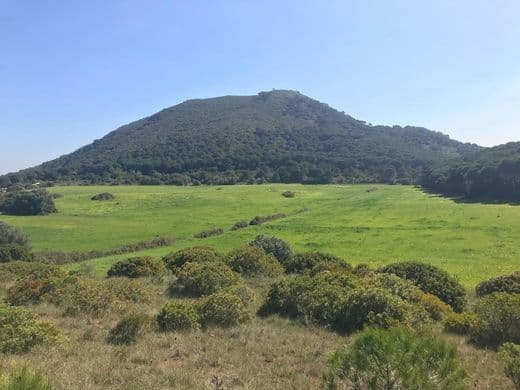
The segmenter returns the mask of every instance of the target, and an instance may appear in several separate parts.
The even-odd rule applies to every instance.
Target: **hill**
[[[0,179],[2,185],[40,181],[79,183],[196,184],[200,183],[221,184],[264,182],[300,182],[304,183],[355,182],[416,183],[423,169],[437,161],[462,157],[482,149],[478,146],[457,142],[443,134],[418,127],[372,126],[294,91],[279,90],[251,96],[228,96],[216,98],[190,100],[124,126],[72,153],[30,169],[7,175]]]

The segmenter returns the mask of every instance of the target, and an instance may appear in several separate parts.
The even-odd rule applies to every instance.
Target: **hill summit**
[[[35,167],[4,176],[2,180],[3,184],[42,181],[80,183],[197,184],[201,183],[222,184],[264,182],[300,182],[304,183],[355,182],[416,183],[422,171],[436,161],[462,157],[477,151],[480,147],[451,140],[447,135],[417,127],[383,126],[372,126],[334,109],[325,104],[291,90],[275,90],[251,96],[227,96],[215,98],[189,100],[116,129],[102,138],[69,154]]]

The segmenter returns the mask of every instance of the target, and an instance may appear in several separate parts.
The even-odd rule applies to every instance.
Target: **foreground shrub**
[[[203,231],[202,231],[194,235],[195,238],[206,238],[208,237],[220,235],[224,233],[224,229],[222,228],[215,228]]]
[[[505,343],[499,350],[499,356],[504,364],[505,372],[508,377],[514,384],[516,389],[519,390],[520,388],[520,345],[511,343]]]
[[[255,292],[244,283],[239,283],[222,289],[220,292],[227,293],[238,296],[245,305],[249,305],[254,302],[256,296]]]
[[[415,262],[402,262],[388,265],[380,269],[379,272],[394,274],[402,278],[410,280],[414,283],[421,289],[426,292],[434,295],[438,297],[443,301],[451,306],[455,311],[459,312],[463,310],[466,302],[466,294],[463,286],[454,278],[445,271],[431,265]]]
[[[135,343],[140,335],[142,334],[143,330],[149,322],[149,317],[141,313],[133,313],[127,315],[120,319],[118,323],[109,331],[107,338],[108,343],[116,345],[126,345]]]
[[[5,375],[2,379],[0,376],[0,389],[5,390],[52,390],[52,387],[49,381],[39,372],[33,372],[28,369],[25,366],[20,368],[15,369],[11,374]]]
[[[185,264],[189,262],[198,262],[202,263],[215,261],[220,259],[220,255],[213,248],[203,246],[186,248],[185,248],[167,255],[162,259],[166,267],[171,270],[175,272],[176,271]]]
[[[255,276],[263,276],[274,277],[283,273],[283,268],[274,256],[265,252],[261,247],[255,246],[248,246],[239,248],[229,253],[225,260],[232,270],[239,273],[250,277]]]
[[[187,301],[181,301],[179,302],[170,302],[165,305],[157,316],[157,322],[160,330],[165,331],[182,331],[199,328],[199,315],[193,302]]]
[[[249,243],[250,246],[256,246],[261,248],[267,253],[272,255],[285,267],[291,256],[292,252],[291,248],[287,242],[279,238],[270,236],[258,235],[254,240]]]
[[[462,313],[453,313],[447,317],[444,321],[444,330],[449,333],[452,333],[462,335],[468,335],[471,329],[474,325],[476,321],[476,317],[473,313],[467,312]]]
[[[352,268],[340,258],[331,254],[319,252],[305,252],[295,254],[288,259],[285,264],[286,272],[291,273],[303,273],[318,267],[322,270],[340,268],[347,270]]]
[[[184,265],[177,273],[177,280],[172,286],[172,292],[177,289],[186,294],[196,296],[208,295],[226,287],[236,284],[240,281],[240,277],[228,266],[222,262],[216,261],[217,262],[195,263],[191,262]]]
[[[40,321],[36,314],[24,308],[6,306],[0,304],[0,353],[23,353],[27,352],[35,346],[42,344],[55,342],[60,340],[57,330],[50,325]]]
[[[476,286],[476,292],[477,296],[483,296],[495,292],[499,292],[516,293],[520,294],[520,272],[515,272],[508,275],[504,275],[484,281],[480,283]]]
[[[160,277],[166,275],[166,269],[164,264],[148,256],[144,256],[140,257],[135,257],[120,261],[112,265],[112,266],[108,271],[106,276],[110,277],[118,276],[131,278],[148,277]]]
[[[512,342],[520,345],[520,294],[512,294],[497,292],[485,296],[477,301],[474,307],[474,311],[476,318],[475,322],[470,329],[470,340],[477,345],[482,346],[497,347],[506,342]]]
[[[8,262],[13,261],[34,261],[34,256],[28,248],[18,245],[14,244],[8,244],[6,245],[0,245],[0,263]]]
[[[0,263],[0,281],[7,282],[30,276],[37,278],[46,278],[61,274],[65,275],[66,273],[63,269],[54,265],[32,262],[14,261],[7,263]]]
[[[150,288],[150,282],[146,280],[145,281],[138,279],[130,279],[123,277],[113,277],[115,278],[110,278],[103,281],[103,285],[116,296],[117,299],[134,303],[148,303],[152,301],[154,296],[153,292]]]
[[[3,203],[3,212],[12,215],[45,215],[56,212],[58,211],[55,206],[53,197],[44,189],[37,189],[39,190],[23,191],[8,193]]]
[[[26,234],[17,228],[10,225],[0,220],[0,246],[5,245],[16,245],[21,246],[25,248],[30,249],[29,240]]]
[[[352,344],[335,352],[329,362],[329,369],[323,376],[328,389],[337,389],[342,388],[346,385],[355,389],[383,389],[387,390],[410,389],[449,389],[454,390],[467,388],[464,382],[466,374],[458,357],[455,348],[440,340],[430,337],[415,336],[410,330],[395,328],[390,330],[372,329],[367,329],[357,335]]]
[[[209,326],[230,327],[246,322],[250,320],[250,314],[246,306],[240,298],[236,295],[224,292],[219,292],[204,298],[198,309],[201,323],[205,327]]]
[[[92,196],[91,199],[91,200],[96,201],[104,201],[111,200],[115,199],[115,196],[113,194],[106,192]]]

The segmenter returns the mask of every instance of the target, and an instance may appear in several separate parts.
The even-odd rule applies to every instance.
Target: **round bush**
[[[28,248],[18,245],[14,244],[9,244],[7,245],[0,245],[0,263],[8,262],[13,261],[34,261],[34,256]]]
[[[272,237],[268,236],[258,235],[254,240],[249,243],[250,246],[257,246],[262,248],[266,253],[271,254],[285,267],[291,256],[292,251],[288,243],[283,240],[276,237]]]
[[[116,345],[126,345],[135,343],[145,327],[149,322],[149,317],[141,313],[133,313],[127,315],[120,319],[118,323],[110,330],[107,336],[107,342]]]
[[[274,256],[267,254],[262,248],[255,246],[248,246],[246,247],[239,248],[229,253],[226,258],[226,262],[230,267],[234,271],[250,277],[255,276],[263,276],[274,277],[283,273],[283,268]]]
[[[236,295],[224,292],[220,292],[211,295],[204,299],[203,300],[199,307],[199,313],[202,325],[206,327],[208,326],[231,327],[246,322],[250,320],[250,314],[242,300]]]
[[[24,247],[30,250],[29,240],[26,234],[17,228],[10,225],[0,220],[0,245],[16,245]]]
[[[137,303],[150,303],[154,297],[154,292],[149,282],[138,279],[131,279],[123,277],[113,277],[103,281],[104,286],[116,296],[119,300]]]
[[[516,293],[520,294],[520,272],[515,272],[508,275],[504,275],[484,281],[480,283],[476,286],[476,292],[477,296],[483,296],[495,292],[499,292]]]
[[[164,331],[181,331],[198,328],[199,324],[199,316],[195,306],[192,302],[170,302],[165,305],[157,316],[157,322],[160,329]]]
[[[44,189],[37,189],[39,190],[23,191],[9,193],[3,203],[3,210],[6,214],[15,215],[45,215],[56,212],[58,211],[55,206],[53,197]]]
[[[451,333],[462,335],[467,335],[476,322],[476,317],[473,313],[467,312],[462,313],[453,313],[446,317],[444,321],[444,331]]]
[[[305,252],[295,254],[288,259],[285,265],[286,272],[291,273],[301,273],[313,269],[319,265],[319,268],[324,270],[328,268],[342,267],[348,270],[352,268],[340,258],[331,254],[319,252]]]
[[[176,272],[180,267],[189,262],[200,262],[200,263],[216,261],[220,259],[219,253],[212,248],[203,246],[194,247],[186,248],[180,250],[169,254],[162,258],[163,262],[164,262],[166,267],[172,271]]]
[[[219,261],[214,262],[198,263],[190,262],[181,267],[177,274],[177,280],[171,287],[171,291],[179,290],[184,293],[195,296],[199,296],[211,294],[219,290],[236,284],[240,281],[240,277],[227,265]]]
[[[447,272],[431,265],[415,262],[402,262],[388,265],[378,270],[378,272],[394,274],[402,278],[410,280],[425,292],[437,296],[443,301],[451,306],[455,311],[460,312],[464,309],[466,302],[466,295],[464,287],[454,278],[450,276]]]
[[[112,265],[112,267],[108,270],[107,275],[108,277],[121,276],[130,278],[147,277],[159,277],[166,274],[166,270],[163,263],[148,256],[141,257],[135,257],[120,261]]]
[[[505,372],[508,377],[514,384],[516,389],[520,389],[520,345],[512,343],[505,343],[499,350],[499,356],[504,364]]]
[[[96,201],[104,201],[111,200],[115,199],[115,196],[113,194],[106,192],[104,192],[91,197],[91,200]]]
[[[295,196],[295,192],[288,190],[289,191],[284,191],[282,194],[283,197],[290,198],[294,198]]]

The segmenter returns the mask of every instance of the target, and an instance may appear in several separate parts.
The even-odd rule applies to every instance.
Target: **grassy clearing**
[[[138,252],[147,255],[160,256],[172,250],[194,245],[210,245],[219,250],[226,251],[248,242],[258,234],[276,235],[289,241],[296,251],[318,250],[332,253],[342,257],[353,264],[362,263],[380,265],[402,260],[418,260],[439,266],[456,276],[469,288],[484,279],[517,270],[520,265],[520,207],[507,205],[463,204],[427,194],[408,186],[377,186],[375,192],[372,185],[339,186],[331,185],[310,186],[277,184],[257,186],[187,187],[155,186],[126,186],[110,187],[110,192],[116,196],[114,201],[96,202],[89,199],[94,195],[106,191],[108,187],[54,187],[51,192],[64,195],[55,201],[60,213],[42,217],[21,217],[1,216],[2,220],[21,228],[30,235],[35,250],[100,250],[116,248],[129,243],[152,239],[156,236],[170,236],[176,239],[175,245]],[[286,218],[234,231],[229,230],[236,221],[277,213],[287,214]],[[117,260],[128,255],[108,257],[87,261],[101,275]],[[220,227],[227,231],[222,235],[200,239],[192,237],[199,232]],[[288,190],[296,192],[294,198],[283,197],[282,193]],[[81,267],[85,264],[72,264],[71,268]]]

